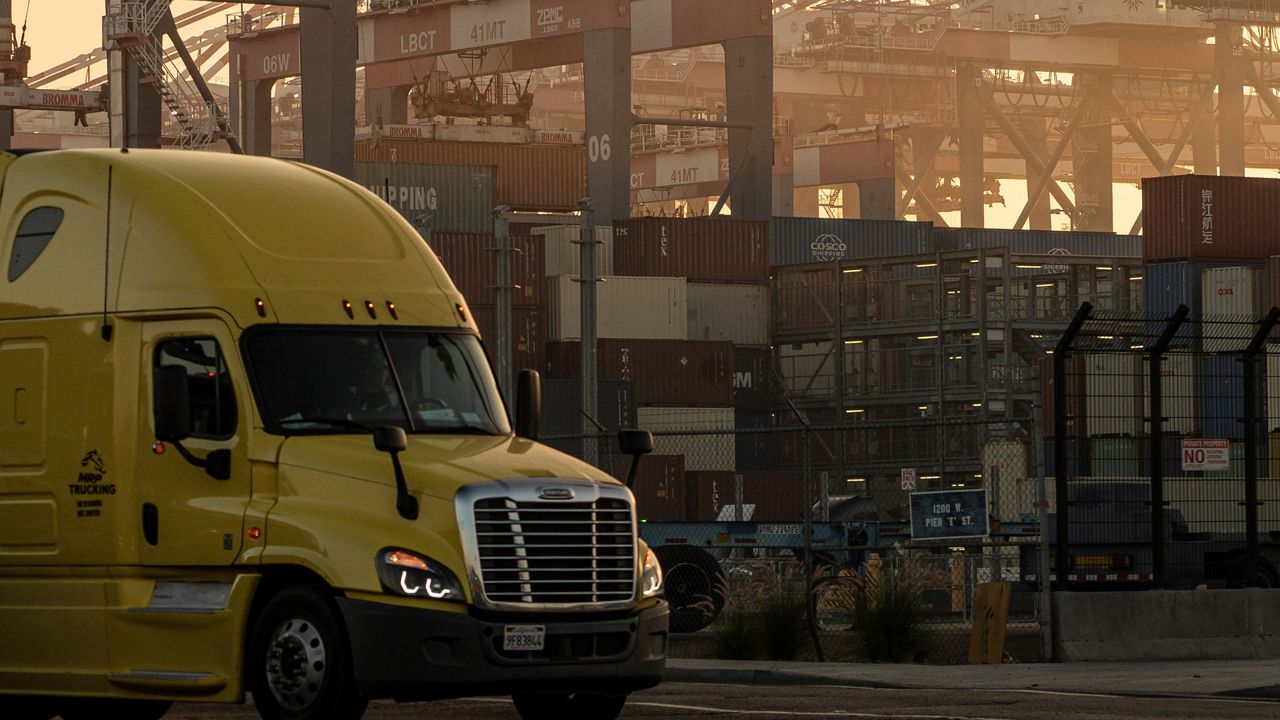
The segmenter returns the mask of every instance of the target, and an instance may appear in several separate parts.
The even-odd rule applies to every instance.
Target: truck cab
[[[8,269],[0,288],[0,716],[7,718],[102,717],[105,708],[159,718],[172,701],[254,702],[262,718],[360,718],[368,701],[510,694],[525,717],[614,717],[630,692],[659,683],[665,660],[668,618],[658,561],[637,536],[634,497],[615,478],[513,431],[466,301],[415,230],[367,190],[325,171],[288,162],[203,152],[77,150],[0,155],[0,255]],[[520,411],[536,414],[536,389]]]

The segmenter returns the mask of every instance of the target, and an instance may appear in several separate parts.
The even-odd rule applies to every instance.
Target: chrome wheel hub
[[[307,620],[295,618],[283,622],[277,627],[267,648],[266,670],[268,686],[279,704],[289,710],[301,710],[311,705],[317,698],[323,685],[326,664],[324,643],[316,627]]]

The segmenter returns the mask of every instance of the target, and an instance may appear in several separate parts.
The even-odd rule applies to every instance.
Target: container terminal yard
[[[541,374],[541,441],[629,483],[640,533],[666,569],[673,638],[713,627],[748,562],[800,557],[808,576],[865,572],[867,559],[925,567],[937,623],[972,626],[978,585],[1007,580],[1030,657],[1061,660],[1071,636],[1051,633],[1049,590],[1280,587],[1280,263],[1280,3],[1258,0],[897,0],[298,0],[280,3],[113,0],[83,4],[102,17],[101,45],[34,73],[21,0],[0,0],[0,143],[13,152],[101,148],[274,157],[316,167],[367,188],[414,229],[464,297],[500,390],[514,408],[525,368]],[[637,461],[618,445],[621,429],[650,430],[654,452]]]

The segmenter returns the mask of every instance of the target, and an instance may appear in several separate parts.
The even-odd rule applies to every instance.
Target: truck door
[[[141,555],[144,565],[201,566],[229,565],[238,557],[244,532],[243,519],[251,492],[247,447],[251,418],[247,384],[230,333],[222,322],[213,319],[147,323],[142,334],[141,368],[138,421],[138,469]],[[180,444],[199,460],[216,450],[228,450],[231,456],[229,478],[219,479],[185,459],[173,443],[156,443],[153,400],[157,367],[177,366],[187,370],[192,435]]]

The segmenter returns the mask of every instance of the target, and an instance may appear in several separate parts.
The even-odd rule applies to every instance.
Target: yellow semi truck
[[[614,718],[630,693],[661,681],[669,620],[658,561],[636,534],[635,500],[627,488],[595,468],[537,443],[537,375],[522,373],[514,432],[465,301],[425,242],[389,206],[353,183],[309,166],[267,159],[168,151],[69,150],[0,155],[0,255],[8,270],[0,286],[0,718],[160,718],[174,701],[254,702],[262,718],[358,719],[371,698],[418,699],[510,694],[523,718]]]

